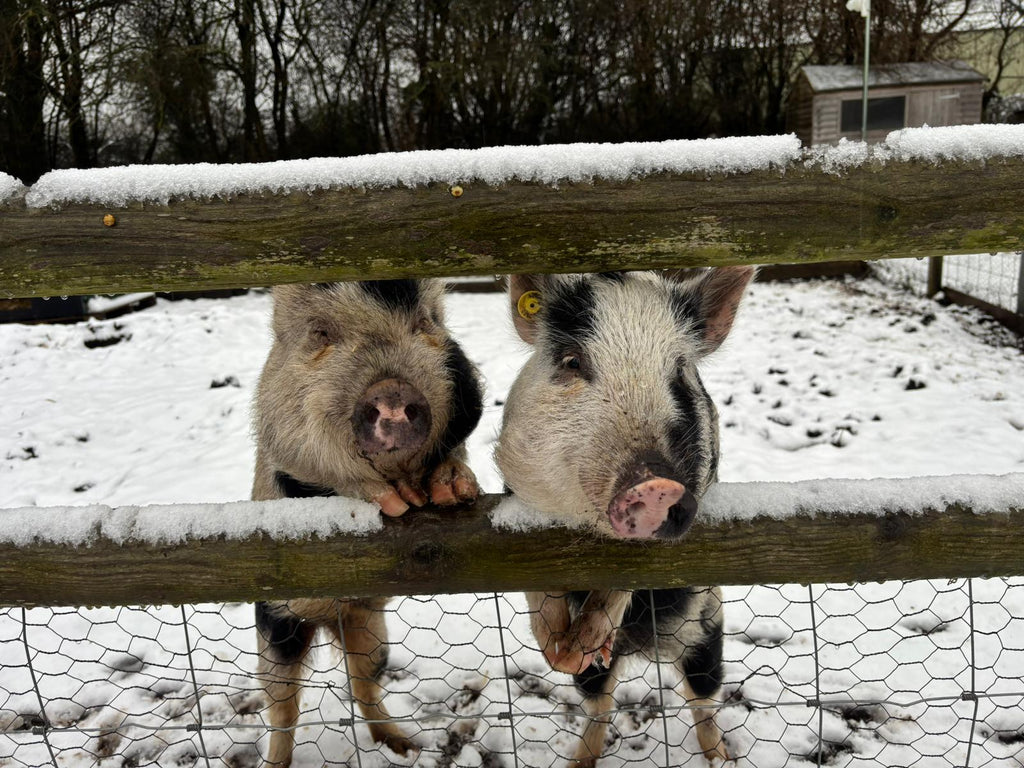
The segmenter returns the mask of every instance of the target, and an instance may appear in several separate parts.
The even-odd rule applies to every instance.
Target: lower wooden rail
[[[691,531],[677,542],[641,542],[606,539],[587,531],[545,526],[517,531],[495,527],[507,507],[494,511],[504,497],[484,496],[471,509],[414,511],[401,518],[385,520],[371,533],[272,538],[260,530],[229,534],[216,532],[216,524],[171,544],[96,533],[87,544],[55,543],[50,535],[25,542],[26,514],[39,530],[59,529],[68,509],[0,510],[0,605],[120,605],[252,600],[306,596],[360,596],[544,589],[669,587],[690,584],[808,583],[1024,575],[1024,474],[997,477],[917,478],[905,480],[719,484]],[[231,517],[234,505],[192,505],[189,512]],[[265,502],[270,516],[291,514],[296,500]],[[339,505],[339,515],[348,515],[345,499],[319,499],[308,502]],[[120,511],[94,507],[97,522]],[[173,519],[178,508],[146,508]],[[238,509],[251,509],[253,502],[238,502]]]

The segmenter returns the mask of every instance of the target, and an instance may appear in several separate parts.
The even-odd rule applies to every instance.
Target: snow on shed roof
[[[944,62],[911,62],[878,66],[869,68],[869,86],[889,86],[894,85],[962,82],[982,82],[986,77],[962,60]],[[807,65],[800,68],[815,92],[823,92],[862,88],[863,67],[859,65]]]

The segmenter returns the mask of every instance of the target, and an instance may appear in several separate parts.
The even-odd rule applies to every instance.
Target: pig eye
[[[574,351],[566,350],[558,357],[554,358],[557,362],[553,380],[564,385],[574,384],[579,380],[590,381],[592,377],[588,360],[581,351]]]
[[[330,335],[326,329],[319,327],[314,327],[310,329],[310,338],[312,343],[317,346],[325,346],[331,343]]]

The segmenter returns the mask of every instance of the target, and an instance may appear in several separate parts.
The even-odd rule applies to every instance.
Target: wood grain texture
[[[136,203],[120,209],[91,205],[67,205],[57,209],[25,208],[18,197],[0,207],[0,298],[117,292],[217,289],[313,281],[681,267],[711,265],[838,261],[1017,250],[1024,241],[1024,158],[1007,158],[984,163],[948,162],[938,165],[914,161],[864,165],[836,175],[797,162],[784,170],[725,175],[661,174],[631,181],[552,186],[517,182],[499,187],[466,183],[462,197],[454,198],[446,186],[328,191],[242,196],[229,200],[182,200],[165,205]],[[117,217],[112,228],[102,223],[107,212]]]
[[[449,511],[423,510],[386,522],[383,532],[364,537],[338,535],[329,539],[273,541],[263,535],[239,541],[210,538],[173,546],[118,545],[106,539],[84,548],[39,544],[27,547],[0,546],[0,605],[118,605],[211,602],[318,596],[357,596],[534,590],[669,587],[691,584],[807,583],[1019,575],[1024,573],[1024,508],[980,515],[956,506],[913,515],[894,510],[881,515],[806,515],[714,524],[698,522],[681,542],[651,543],[611,540],[561,528],[515,533],[493,529],[487,515],[501,497],[485,496],[471,509]]]

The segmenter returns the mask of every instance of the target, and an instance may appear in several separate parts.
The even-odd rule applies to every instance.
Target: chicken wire
[[[1024,578],[802,586],[724,587],[724,684],[717,719],[736,764],[764,768],[787,765],[1020,766],[1024,748]],[[268,741],[262,682],[257,678],[256,633],[252,604],[95,608],[0,608],[0,766],[259,766]],[[417,757],[401,757],[374,743],[350,696],[343,658],[332,652],[326,634],[315,636],[315,652],[307,657],[293,765],[305,766],[417,764],[427,766],[561,766],[573,752],[586,721],[571,676],[549,670],[532,635],[524,596],[512,593],[394,598],[386,608],[389,660],[382,677],[388,713],[421,749]],[[615,707],[600,766],[705,766],[685,701],[675,691],[674,667],[636,658],[614,691]]]
[[[1020,296],[1022,275],[1021,251],[997,253],[953,256],[945,257],[943,261],[943,285],[957,290],[993,305],[1012,312],[1021,312]]]

